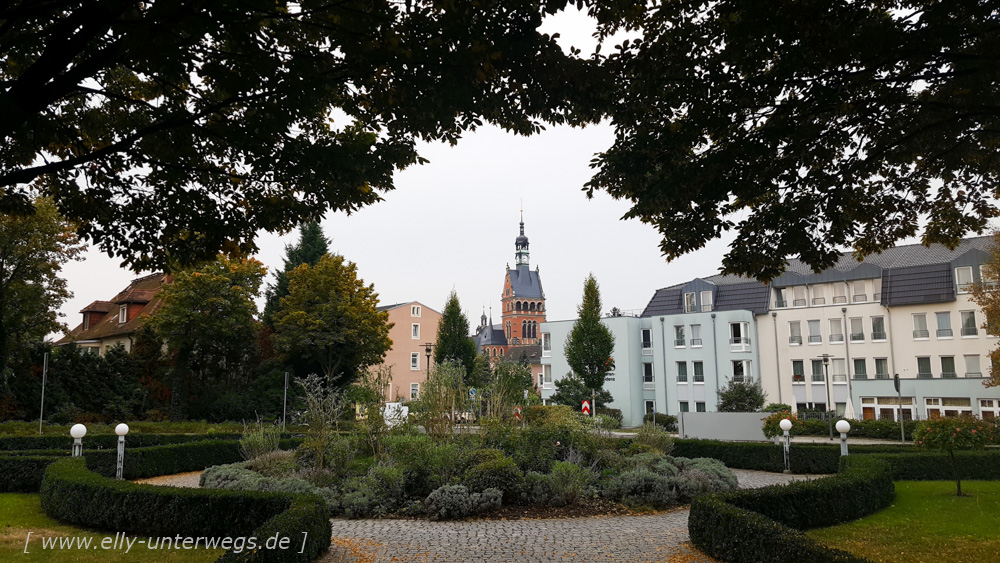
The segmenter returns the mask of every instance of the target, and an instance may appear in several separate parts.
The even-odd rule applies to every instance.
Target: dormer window
[[[120,306],[119,315],[119,323],[121,324],[127,322],[127,305],[122,305]]]
[[[690,292],[684,294],[684,311],[688,313],[697,311],[696,293]]]
[[[83,330],[88,330],[90,327],[90,314],[88,313],[84,313],[83,316]]]
[[[701,302],[701,310],[705,312],[713,311],[713,306],[712,291],[709,290],[700,292]]]
[[[965,266],[963,267],[959,267],[955,269],[956,280],[958,289],[958,293],[968,293],[973,282],[972,271],[972,266]]]

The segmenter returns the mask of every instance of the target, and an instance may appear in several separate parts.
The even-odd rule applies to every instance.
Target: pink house
[[[416,301],[380,306],[378,310],[388,312],[389,322],[394,324],[389,334],[393,346],[387,353],[382,365],[391,367],[392,379],[386,392],[386,401],[403,401],[418,398],[428,373],[426,344],[436,342],[438,327],[442,314]]]

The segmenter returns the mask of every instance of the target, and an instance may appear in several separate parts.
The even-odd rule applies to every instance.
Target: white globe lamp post
[[[123,465],[125,442],[125,436],[129,430],[128,424],[121,423],[116,426],[115,431],[118,436],[116,474],[116,479],[121,480],[123,477]]]
[[[786,418],[780,421],[779,426],[783,432],[784,438],[783,450],[784,456],[784,473],[790,473],[790,436],[789,432],[792,427],[792,423],[790,419]]]
[[[80,457],[82,454],[82,438],[86,435],[87,431],[85,425],[79,423],[72,426],[70,430],[70,433],[74,440],[72,448],[72,457]]]
[[[841,441],[841,456],[847,456],[848,454],[847,435],[851,428],[850,423],[846,420],[841,420],[837,422],[836,427],[837,431],[840,433]]]

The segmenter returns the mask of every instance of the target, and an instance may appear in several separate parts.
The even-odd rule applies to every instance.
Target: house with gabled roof
[[[174,280],[171,274],[157,273],[135,279],[125,288],[108,301],[95,301],[81,310],[82,318],[81,323],[55,343],[60,346],[72,343],[91,352],[103,355],[109,349],[119,344],[129,351],[134,343],[134,338],[147,318],[158,310],[162,304],[160,293],[163,287]]]

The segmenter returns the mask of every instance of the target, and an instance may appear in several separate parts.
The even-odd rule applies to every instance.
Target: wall
[[[410,395],[410,385],[415,382],[422,387],[427,375],[425,343],[436,341],[441,314],[419,302],[409,302],[389,310],[389,322],[395,323],[388,334],[392,342],[392,347],[387,353],[382,365],[391,367],[392,381],[386,394],[388,401],[408,400]],[[410,359],[412,352],[417,352],[419,359],[418,370],[412,370]],[[412,338],[412,326],[415,322],[420,325],[419,339]],[[421,306],[420,317],[412,316],[411,311],[412,306]]]
[[[679,437],[684,438],[742,441],[767,441],[762,429],[763,419],[767,417],[769,413],[749,413],[689,412],[679,414]]]

